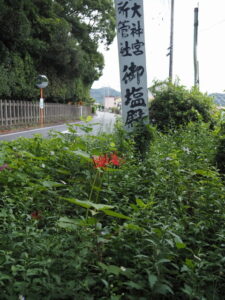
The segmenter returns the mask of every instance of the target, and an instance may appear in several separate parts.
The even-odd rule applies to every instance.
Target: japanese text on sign
[[[118,49],[120,65],[121,95],[122,93],[122,113],[125,126],[128,130],[132,129],[134,122],[144,119],[147,123],[148,119],[148,98],[147,81],[146,66],[145,49],[144,30],[143,7],[143,0],[115,0],[116,13],[117,19],[117,27]]]

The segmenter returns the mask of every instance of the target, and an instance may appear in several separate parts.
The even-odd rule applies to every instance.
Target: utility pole
[[[199,21],[198,20],[198,16],[199,8],[197,7],[195,8],[194,9],[194,47],[193,51],[194,65],[194,86],[198,87],[199,85],[199,63],[197,57],[197,52],[198,34],[198,25]]]
[[[170,58],[169,63],[169,79],[172,83],[173,73],[173,46],[174,30],[174,0],[171,0],[171,19],[170,36],[170,41],[169,54]]]

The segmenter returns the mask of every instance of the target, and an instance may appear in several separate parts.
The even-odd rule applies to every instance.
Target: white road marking
[[[47,127],[40,128],[28,130],[17,132],[7,134],[1,135],[0,136],[1,137],[15,135],[22,133],[27,133],[32,132],[39,131],[43,129],[45,130],[46,128],[46,130],[51,129],[54,127],[66,126],[65,125],[67,124],[62,124],[64,125],[58,125]]]

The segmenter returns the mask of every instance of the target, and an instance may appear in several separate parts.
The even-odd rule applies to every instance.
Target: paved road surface
[[[32,138],[34,134],[40,134],[47,138],[49,136],[49,132],[52,131],[59,131],[63,133],[67,133],[68,132],[66,124],[62,124],[64,125],[51,126],[42,128],[33,129],[25,131],[18,132],[6,134],[0,134],[0,141],[2,140],[6,140],[8,141],[16,139],[20,137]],[[112,132],[114,124],[116,119],[116,115],[106,112],[97,112],[90,124],[93,124],[98,123],[97,125],[93,125],[93,134],[97,135],[98,134],[102,132],[108,132],[108,133]],[[78,127],[77,130],[80,135],[85,134]],[[82,124],[84,123],[80,121],[79,121],[75,123]]]

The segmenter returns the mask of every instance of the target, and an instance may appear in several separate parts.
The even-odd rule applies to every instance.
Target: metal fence
[[[20,101],[8,100],[0,100],[0,128],[7,128],[23,126],[24,125],[29,126],[39,124],[41,120],[40,108],[39,107],[39,102]],[[91,114],[91,106],[78,106],[67,104],[45,103],[43,111],[43,123],[53,123],[78,120],[82,116],[87,116]]]

